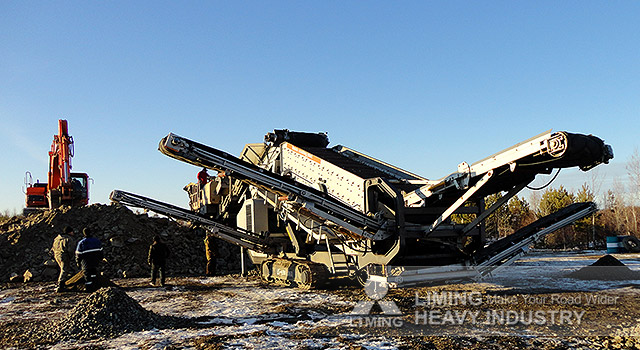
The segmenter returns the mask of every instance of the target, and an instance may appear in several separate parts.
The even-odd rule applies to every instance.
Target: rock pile
[[[126,294],[122,289],[114,287],[101,288],[82,300],[58,322],[52,325],[51,329],[47,329],[48,337],[55,341],[60,341],[72,339],[81,340],[99,338],[112,338],[124,333],[153,329],[170,328],[177,322],[175,318],[160,316],[143,308],[140,304]]]
[[[107,262],[102,264],[101,269],[109,278],[148,276],[147,254],[154,235],[160,235],[171,250],[167,268],[169,276],[203,274],[206,263],[204,244],[205,231],[201,229],[191,229],[189,225],[158,217],[151,217],[146,214],[136,214],[126,207],[119,205],[94,204],[89,206],[72,208],[66,207],[30,215],[25,217],[16,216],[0,224],[0,282],[11,280],[53,281],[57,279],[58,268],[51,251],[52,243],[56,235],[69,225],[77,231],[76,239],[80,239],[82,228],[89,227],[103,245],[104,256]],[[217,239],[217,272],[223,274],[240,272],[239,248]]]
[[[567,277],[585,280],[604,280],[608,281],[621,280],[640,280],[640,272],[633,271],[626,266],[621,261],[610,255],[605,255],[592,264],[569,274]]]

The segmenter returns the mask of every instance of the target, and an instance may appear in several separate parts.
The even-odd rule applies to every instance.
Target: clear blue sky
[[[600,170],[608,180],[624,176],[624,164],[640,142],[640,1],[226,1],[38,1],[1,1],[0,6],[0,112],[1,132],[0,211],[20,211],[24,204],[23,185],[25,170],[44,181],[47,169],[47,154],[60,117],[68,120],[76,151],[73,170],[87,172],[94,180],[91,202],[107,203],[111,189],[124,189],[187,207],[183,185],[194,179],[198,169],[158,153],[157,142],[170,131],[238,155],[246,142],[260,142],[265,133],[276,128],[328,132],[332,145],[343,144],[429,178],[439,178],[453,172],[461,161],[473,162],[551,128],[597,135],[615,148],[615,163]],[[565,172],[553,185],[569,182],[571,187],[584,181],[576,173]]]

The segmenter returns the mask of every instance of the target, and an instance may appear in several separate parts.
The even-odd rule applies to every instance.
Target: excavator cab
[[[78,206],[87,205],[89,200],[88,196],[89,194],[89,181],[87,173],[71,173],[72,199],[72,206]]]

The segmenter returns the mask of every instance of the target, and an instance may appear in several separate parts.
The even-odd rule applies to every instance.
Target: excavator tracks
[[[265,260],[261,265],[261,275],[263,280],[267,282],[296,287],[305,290],[318,288],[324,285],[328,280],[329,272],[326,266],[322,264],[305,261],[300,261],[277,258]]]

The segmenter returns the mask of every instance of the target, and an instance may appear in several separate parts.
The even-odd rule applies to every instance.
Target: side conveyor
[[[526,253],[529,246],[546,235],[573,223],[596,212],[597,208],[594,202],[584,202],[570,205],[554,213],[544,217],[510,235],[487,246],[474,254],[473,259],[465,264],[458,264],[442,266],[409,267],[403,266],[387,266],[380,270],[371,269],[369,272],[371,281],[387,283],[391,287],[407,287],[435,281],[478,278],[486,275],[512,263]]]
[[[514,233],[495,242],[485,247],[474,254],[474,258],[478,265],[482,274],[485,274],[497,268],[510,263],[525,253],[527,247],[548,234],[560,229],[594,213],[598,210],[594,202],[582,202],[572,204],[554,213],[541,218],[529,225],[520,229]]]
[[[233,244],[256,251],[266,253],[272,253],[274,248],[270,246],[268,238],[240,228],[228,226],[217,222],[186,209],[181,208],[173,205],[135,194],[119,190],[113,190],[110,195],[110,201],[129,206],[150,210],[163,215],[177,219],[187,220],[201,225],[209,232],[216,237]]]

